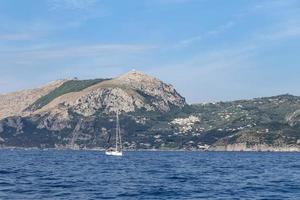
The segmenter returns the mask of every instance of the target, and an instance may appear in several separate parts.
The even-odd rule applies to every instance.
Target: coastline
[[[277,146],[265,144],[261,144],[249,145],[245,143],[234,143],[236,144],[220,145],[214,146],[209,149],[211,151],[225,151],[242,152],[240,151],[249,152],[300,152],[300,146],[298,145],[279,145]]]
[[[235,145],[219,146],[212,147],[206,150],[193,149],[189,150],[185,149],[134,149],[124,149],[124,152],[279,152],[277,153],[284,152],[293,152],[297,153],[298,151],[300,154],[300,147],[294,146],[287,147],[283,146],[279,147],[260,145],[252,146],[249,147],[241,146],[238,144],[233,144]],[[50,148],[26,147],[0,147],[0,150],[35,150],[46,151],[50,150],[65,151],[94,151],[105,152],[105,149],[101,148]]]

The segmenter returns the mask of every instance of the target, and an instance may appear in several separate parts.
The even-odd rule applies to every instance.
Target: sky
[[[284,94],[300,95],[300,0],[134,0],[0,0],[0,94],[27,88],[33,88],[54,80],[73,77],[84,79],[114,77],[134,69],[156,77],[174,86],[181,95],[190,103],[226,101]]]

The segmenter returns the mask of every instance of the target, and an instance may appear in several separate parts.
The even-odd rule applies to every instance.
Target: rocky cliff
[[[1,95],[2,109],[2,119],[0,123],[0,143],[2,146],[47,147],[72,147],[77,146],[90,148],[93,147],[104,147],[106,138],[112,132],[113,122],[113,116],[116,111],[122,113],[126,124],[130,122],[134,124],[145,123],[146,118],[138,115],[145,113],[156,115],[165,114],[175,110],[182,110],[186,105],[185,99],[177,93],[173,87],[155,78],[136,71],[133,71],[113,79],[79,80],[73,80],[59,81],[38,89],[22,91],[17,93]]]

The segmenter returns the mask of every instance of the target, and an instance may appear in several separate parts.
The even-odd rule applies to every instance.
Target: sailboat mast
[[[116,113],[116,148],[115,149],[117,152],[118,148],[118,132],[119,126],[118,128],[119,125],[117,124],[119,124],[118,111]]]
[[[119,112],[117,109],[116,114],[116,144],[115,149],[110,149],[105,152],[106,155],[118,156],[122,156],[123,155],[122,150],[121,133],[120,129],[119,116]]]
[[[121,132],[120,123],[119,126],[119,132],[118,130],[119,136],[119,146],[121,152],[122,150],[122,143],[121,136]]]

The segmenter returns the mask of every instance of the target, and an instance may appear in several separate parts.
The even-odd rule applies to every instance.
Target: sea
[[[104,155],[102,151],[49,150],[38,150],[6,149],[0,151],[0,199],[18,199],[23,200],[42,199],[61,199],[65,200],[82,199],[118,199],[122,200],[131,199],[153,200],[158,199],[186,199],[190,200],[199,199],[300,199],[300,153],[245,152],[168,152],[164,151],[146,152],[124,152],[124,157],[113,157]]]

